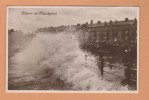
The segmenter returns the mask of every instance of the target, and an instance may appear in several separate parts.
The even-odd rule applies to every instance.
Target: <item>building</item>
[[[8,32],[8,34],[11,34],[9,35],[14,34],[18,34],[22,35],[24,33],[20,30],[9,29]]]
[[[80,25],[82,24],[77,24],[76,29],[77,27],[77,30],[82,32],[86,34],[90,34],[90,38],[89,36],[90,41],[98,42],[105,41],[111,41],[109,42],[118,41],[125,41],[123,42],[136,41],[137,39],[137,20],[136,18],[132,20],[130,20],[127,18],[124,19],[126,20],[118,21],[117,20],[113,21],[111,20],[108,22],[105,21],[105,22],[98,21],[97,23],[93,23],[93,21],[92,19],[90,23],[86,22],[87,23]]]
[[[39,32],[46,33],[53,33],[62,32],[66,30],[67,26],[62,25],[57,27],[54,27],[50,26],[52,27],[39,28],[34,32],[36,33],[41,33]]]

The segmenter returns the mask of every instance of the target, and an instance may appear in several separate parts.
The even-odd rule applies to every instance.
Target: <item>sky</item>
[[[77,6],[79,7],[71,6],[64,7],[60,6],[55,6],[47,7],[49,6],[41,7],[25,7],[21,6],[23,7],[8,7],[7,12],[8,29],[22,30],[24,33],[33,32],[38,28],[48,27],[52,26],[69,25],[75,25],[78,23],[82,24],[88,22],[89,24],[91,19],[95,24],[97,21],[101,21],[101,22],[113,20],[113,21],[118,20],[124,20],[126,17],[130,19],[135,19],[135,18],[139,19],[139,7],[85,7]],[[40,13],[41,12],[43,13]],[[43,14],[44,13],[46,14]]]

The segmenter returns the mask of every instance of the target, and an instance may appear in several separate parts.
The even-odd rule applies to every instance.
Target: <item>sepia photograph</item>
[[[119,7],[87,6],[7,6],[7,27],[6,31],[7,43],[7,64],[6,69],[7,73],[7,78],[6,87],[8,91],[32,91],[65,92],[95,92],[99,93],[114,92],[126,92],[130,93],[138,91],[139,77],[139,11],[139,7]]]

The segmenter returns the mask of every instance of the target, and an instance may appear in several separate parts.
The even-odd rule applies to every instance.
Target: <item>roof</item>
[[[129,20],[127,21],[123,20],[121,21],[116,21],[106,22],[106,25],[110,26],[110,22],[112,25],[125,25],[134,24],[135,22],[135,20]],[[97,23],[89,24],[85,24],[81,25],[84,26],[84,25],[88,27],[98,27],[105,26],[105,22],[101,23]]]

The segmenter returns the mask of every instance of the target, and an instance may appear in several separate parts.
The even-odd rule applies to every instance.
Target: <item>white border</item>
[[[6,92],[9,93],[113,93],[111,94],[116,93],[139,93],[139,53],[140,55],[139,46],[139,41],[140,29],[139,31],[140,25],[139,27],[140,18],[139,13],[140,15],[140,7],[138,6],[7,6],[6,9]],[[101,91],[103,90],[99,91],[74,91],[70,90],[72,91],[67,90],[66,92],[66,90],[64,91],[60,90],[62,91],[54,90],[8,90],[8,15],[9,17],[8,9],[11,8],[62,8],[60,7],[67,8],[71,8],[78,7],[76,8],[80,7],[78,8],[92,7],[96,7],[94,8],[99,7],[137,7],[138,9],[138,13],[137,18],[138,16],[137,23],[137,90],[135,91]]]

